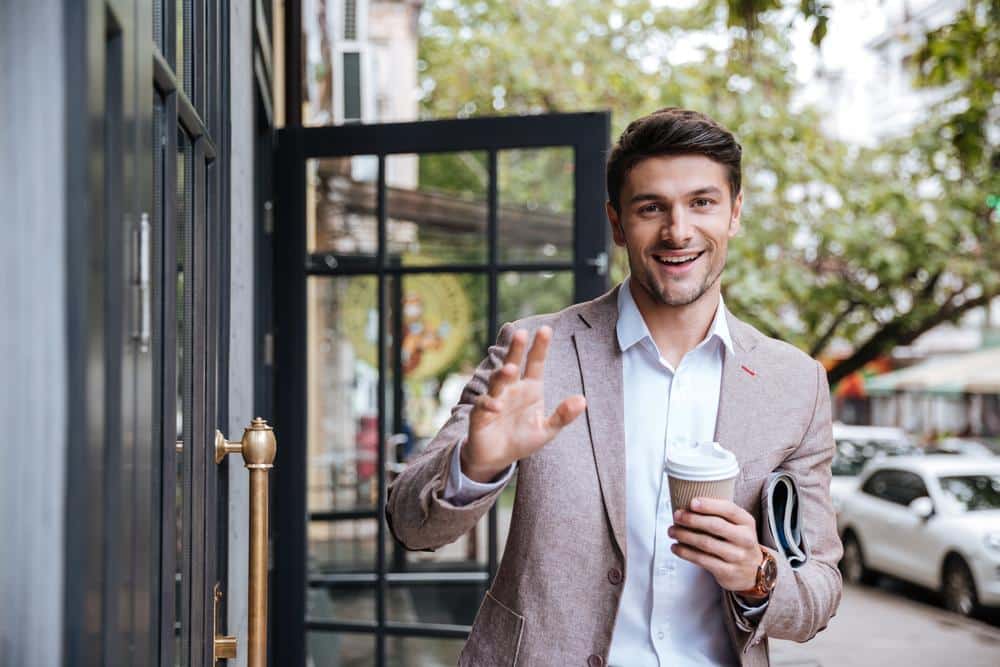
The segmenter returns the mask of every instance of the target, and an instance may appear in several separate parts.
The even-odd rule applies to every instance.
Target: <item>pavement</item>
[[[846,585],[839,610],[826,629],[805,644],[771,639],[771,663],[776,667],[867,667],[893,665],[912,667],[953,667],[997,667],[1000,663],[1000,619],[995,613],[982,620],[965,619],[938,606],[932,594],[891,580],[874,587],[855,587]]]

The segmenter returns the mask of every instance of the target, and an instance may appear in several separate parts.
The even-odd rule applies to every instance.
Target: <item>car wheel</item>
[[[875,573],[865,566],[863,552],[856,536],[851,532],[846,532],[842,540],[844,552],[840,562],[840,569],[845,581],[855,585],[865,585],[874,583]]]
[[[978,604],[974,581],[968,565],[959,557],[954,557],[947,562],[944,569],[942,580],[942,599],[946,608],[963,616],[970,616],[976,611]]]

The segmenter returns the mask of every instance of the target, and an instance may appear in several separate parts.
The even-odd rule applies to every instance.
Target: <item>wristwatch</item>
[[[777,564],[773,555],[766,549],[761,546],[761,551],[763,555],[763,560],[759,566],[756,575],[756,582],[753,588],[735,593],[743,598],[764,598],[768,597],[775,587],[777,578]]]

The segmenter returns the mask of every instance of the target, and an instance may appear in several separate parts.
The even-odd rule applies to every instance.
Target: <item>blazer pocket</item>
[[[488,591],[477,614],[468,640],[463,649],[459,659],[458,667],[511,667],[517,664],[518,656],[523,633],[524,617],[503,604]]]
[[[740,479],[744,481],[749,481],[759,479],[765,477],[778,468],[785,459],[793,452],[797,449],[798,445],[794,445],[777,450],[771,450],[763,455],[741,462]]]

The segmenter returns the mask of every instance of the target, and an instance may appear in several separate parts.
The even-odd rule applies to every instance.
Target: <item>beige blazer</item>
[[[504,326],[446,424],[420,456],[389,486],[386,512],[392,534],[410,550],[436,549],[459,538],[473,527],[496,500],[499,490],[461,508],[442,500],[454,447],[467,435],[469,410],[502,360],[516,327],[532,331],[547,323],[554,331],[545,368],[545,403],[549,412],[567,396],[581,392],[588,399],[586,412],[537,453],[520,462],[509,535],[498,573],[480,608],[458,664],[462,666],[489,667],[504,665],[601,667],[606,664],[626,570],[626,476],[621,353],[616,340],[617,287],[597,299]],[[720,605],[734,650],[744,665],[769,665],[767,637],[805,641],[824,628],[835,611],[841,597],[841,579],[836,566],[842,552],[829,493],[833,448],[829,392],[823,367],[796,348],[766,337],[727,312],[736,355],[725,352],[716,439],[737,455],[741,469],[734,500],[755,517],[760,528],[760,498],[763,482],[778,467],[796,476],[802,497],[802,523],[812,559],[795,571],[780,556],[777,584],[763,617],[752,631],[740,630],[729,595],[723,594]]]

